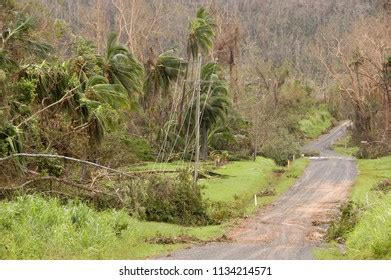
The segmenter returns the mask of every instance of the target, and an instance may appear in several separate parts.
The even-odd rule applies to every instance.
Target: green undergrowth
[[[306,118],[299,121],[300,129],[305,136],[312,139],[318,137],[325,132],[332,126],[333,122],[333,118],[329,111],[323,106],[318,107],[320,108],[314,108],[310,109],[306,116]]]
[[[376,185],[376,184],[385,179],[391,179],[391,156],[390,156],[372,160],[371,159],[367,160],[362,159],[357,161],[359,171],[359,175],[355,186],[352,192],[352,199],[356,201],[364,202],[368,199],[370,199],[378,194],[370,190]]]
[[[225,225],[201,227],[185,227],[171,224],[151,222],[143,222],[131,217],[123,211],[114,210],[99,212],[82,203],[75,202],[64,204],[54,198],[43,198],[39,196],[23,196],[14,201],[0,203],[0,259],[140,259],[183,247],[183,243],[161,244],[152,240],[163,236],[167,239],[181,237],[185,239],[208,240],[219,237]]]
[[[391,259],[391,194],[389,190],[389,186],[391,177],[391,156],[375,159],[357,160],[359,174],[351,194],[351,200],[348,205],[343,207],[343,215],[331,225],[328,235],[332,237],[327,247],[316,251],[315,254],[319,259]]]
[[[214,170],[226,176],[220,177],[213,177],[201,180],[202,190],[202,195],[208,205],[209,214],[215,225],[193,227],[164,223],[142,221],[132,217],[123,210],[110,210],[98,211],[84,203],[75,201],[66,203],[55,198],[49,198],[36,195],[29,195],[21,196],[12,201],[0,201],[0,259],[141,259],[166,253],[192,244],[221,238],[235,219],[249,214],[255,210],[253,194],[258,193],[258,208],[273,201],[290,187],[301,174],[308,162],[305,158],[294,161],[290,167],[280,168],[273,161],[259,157],[256,162],[251,161],[233,162]],[[181,163],[166,164],[165,168],[175,168],[182,167]],[[263,196],[264,191],[270,191],[269,195]]]

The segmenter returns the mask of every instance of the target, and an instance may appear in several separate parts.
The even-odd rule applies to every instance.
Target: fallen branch
[[[45,107],[31,115],[31,116],[24,120],[16,126],[18,128],[28,122],[36,116],[47,110],[56,105],[61,103],[67,99],[68,99],[74,95],[75,93],[74,91],[80,87],[80,85],[79,85],[74,88],[68,91],[62,98],[57,101],[53,103],[52,103],[46,107]],[[68,94],[73,93],[70,95]]]
[[[65,184],[78,189],[85,190],[83,191],[98,193],[110,196],[114,196],[108,193],[90,189],[82,185],[61,178],[50,176],[44,176],[46,177],[41,177],[32,179],[28,181],[27,181],[20,185],[15,187],[0,188],[0,191],[12,191],[24,189],[28,186],[34,183],[36,183],[42,181],[56,181],[56,182]]]
[[[20,153],[15,153],[3,158],[0,158],[0,162],[8,160],[13,158],[20,157],[31,157],[35,158],[39,157],[48,158],[54,158],[72,161],[81,163],[93,166],[98,168],[107,170],[124,176],[133,178],[137,176],[138,175],[146,174],[165,173],[178,173],[178,171],[170,170],[152,170],[134,171],[130,173],[126,172],[123,172],[116,169],[105,166],[99,164],[84,160],[66,156],[51,154],[40,154]]]
[[[51,154],[40,154],[20,153],[15,153],[3,158],[0,158],[0,162],[8,160],[17,157],[31,157],[35,158],[39,157],[48,158],[54,158],[67,160],[81,163],[93,166],[99,168],[103,169],[116,173],[129,177],[134,177],[134,175],[127,173],[105,166],[95,163],[84,160],[79,159],[66,156]]]
[[[54,181],[74,188],[80,190],[84,191],[82,196],[87,197],[90,199],[94,199],[96,195],[100,195],[105,196],[116,201],[116,203],[120,202],[123,207],[126,203],[123,201],[118,193],[114,194],[94,189],[90,189],[83,185],[78,184],[74,182],[64,179],[51,176],[47,176],[45,177],[41,177],[29,180],[18,186],[4,188],[0,188],[0,193],[11,192],[26,189],[30,185],[42,181]],[[75,197],[71,193],[67,193],[54,189],[47,189],[40,192],[43,193],[49,193],[58,194],[70,197]],[[40,186],[32,186],[32,189],[37,188],[39,190]]]

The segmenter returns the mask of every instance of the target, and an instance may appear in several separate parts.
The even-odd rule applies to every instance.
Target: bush
[[[99,149],[99,153],[100,163],[113,166],[121,166],[131,164],[142,161],[147,161],[154,160],[153,155],[153,151],[149,142],[145,139],[140,137],[132,136],[129,135],[125,132],[117,131],[107,135]]]
[[[148,181],[147,192],[145,204],[145,215],[147,220],[172,223],[176,223],[184,225],[199,225],[208,223],[209,221],[206,211],[206,206],[203,202],[199,185],[194,185],[190,171],[182,171],[176,179],[173,179],[168,177],[158,176],[152,176]]]
[[[280,130],[276,136],[272,140],[265,143],[261,149],[261,154],[266,157],[273,159],[278,165],[282,166],[286,166],[289,160],[290,160],[295,156],[299,157],[300,153],[300,146],[297,139],[291,134],[286,130]]]
[[[58,158],[49,158],[41,157],[36,160],[35,164],[37,165],[38,169],[38,170],[41,174],[45,174],[58,177],[63,174],[63,172],[65,168],[63,160]],[[44,151],[48,154],[57,154],[55,150],[51,149],[53,150]]]
[[[307,114],[305,119],[300,120],[299,125],[300,123],[300,129],[305,136],[311,138],[315,138],[319,136],[332,126],[333,118],[327,109],[323,106],[319,106],[319,108],[312,108]]]
[[[346,242],[347,249],[346,256],[350,259],[391,259],[391,214],[390,210],[391,204],[391,194],[386,194],[381,199],[377,200],[373,207],[363,214],[353,231],[347,235]]]
[[[208,206],[208,214],[210,219],[213,224],[220,224],[226,221],[236,218],[240,218],[244,217],[246,213],[246,209],[249,204],[249,200],[247,195],[244,195],[240,197],[235,197],[235,201],[232,203],[223,202],[219,201],[214,202],[210,202]]]
[[[357,158],[368,159],[375,159],[381,157],[385,155],[389,155],[391,152],[391,144],[386,142],[387,143],[382,143],[372,142],[369,144],[363,144],[359,143],[360,147],[359,151],[356,153]]]
[[[303,151],[303,155],[306,157],[316,157],[320,156],[320,151],[318,150],[310,150],[306,151]]]
[[[383,192],[385,194],[390,192],[391,190],[391,179],[387,179],[379,182],[373,189],[373,190]]]

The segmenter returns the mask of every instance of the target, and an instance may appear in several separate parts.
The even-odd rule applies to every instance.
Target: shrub
[[[153,156],[153,152],[152,148],[150,144],[146,139],[139,137],[129,135],[125,132],[119,131],[109,133],[104,140],[99,150],[100,163],[109,165],[114,166],[121,166],[136,163],[136,162],[154,160]]]
[[[304,136],[311,138],[314,138],[319,136],[332,126],[333,118],[327,109],[323,106],[319,106],[319,108],[312,108],[307,114],[305,119],[300,120],[299,125],[300,123],[300,129]]]
[[[310,150],[306,151],[303,151],[303,155],[307,157],[316,157],[320,156],[320,151],[318,150]]]
[[[244,217],[246,213],[246,209],[249,204],[249,195],[244,195],[240,196],[236,196],[234,203],[229,203],[220,201],[210,202],[208,204],[208,214],[210,219],[213,224],[220,224],[226,221],[231,219]]]
[[[261,149],[261,154],[266,157],[273,159],[278,165],[282,166],[286,166],[289,160],[290,160],[295,156],[299,157],[300,153],[300,146],[296,138],[285,129],[280,129],[272,140],[265,143]]]
[[[15,93],[16,97],[15,99],[19,102],[27,105],[33,102],[36,97],[36,93],[37,81],[33,79],[32,80],[28,80],[24,78],[21,78],[13,87],[13,92]]]
[[[65,169],[63,160],[56,158],[48,158],[42,157],[36,160],[37,165],[39,173],[55,176],[57,177],[63,174],[64,169]],[[49,150],[45,152],[51,154],[57,154],[56,151],[52,149],[53,150]]]
[[[147,220],[163,222],[176,223],[186,225],[199,225],[207,223],[209,220],[206,213],[206,207],[203,202],[199,186],[194,184],[190,172],[182,171],[176,179],[173,179],[168,177],[158,176],[153,176],[148,179],[147,193],[144,208],[145,206],[145,215]]]

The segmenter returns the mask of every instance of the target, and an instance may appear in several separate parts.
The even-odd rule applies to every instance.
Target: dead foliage
[[[280,176],[285,173],[286,173],[286,170],[284,169],[274,169],[273,172],[275,175]]]
[[[177,236],[164,236],[160,234],[158,234],[158,235],[152,238],[145,240],[149,243],[156,244],[168,245],[173,244],[203,244],[209,242],[229,242],[233,240],[225,235],[209,241],[205,241],[201,239],[197,238],[193,236],[189,236],[184,234]]]
[[[373,189],[373,190],[378,191],[380,191],[384,193],[387,193],[391,191],[391,179],[385,179],[387,180],[383,180],[378,183]]]
[[[257,194],[257,195],[262,197],[271,196],[275,196],[277,194],[275,189],[268,188],[258,193]]]

